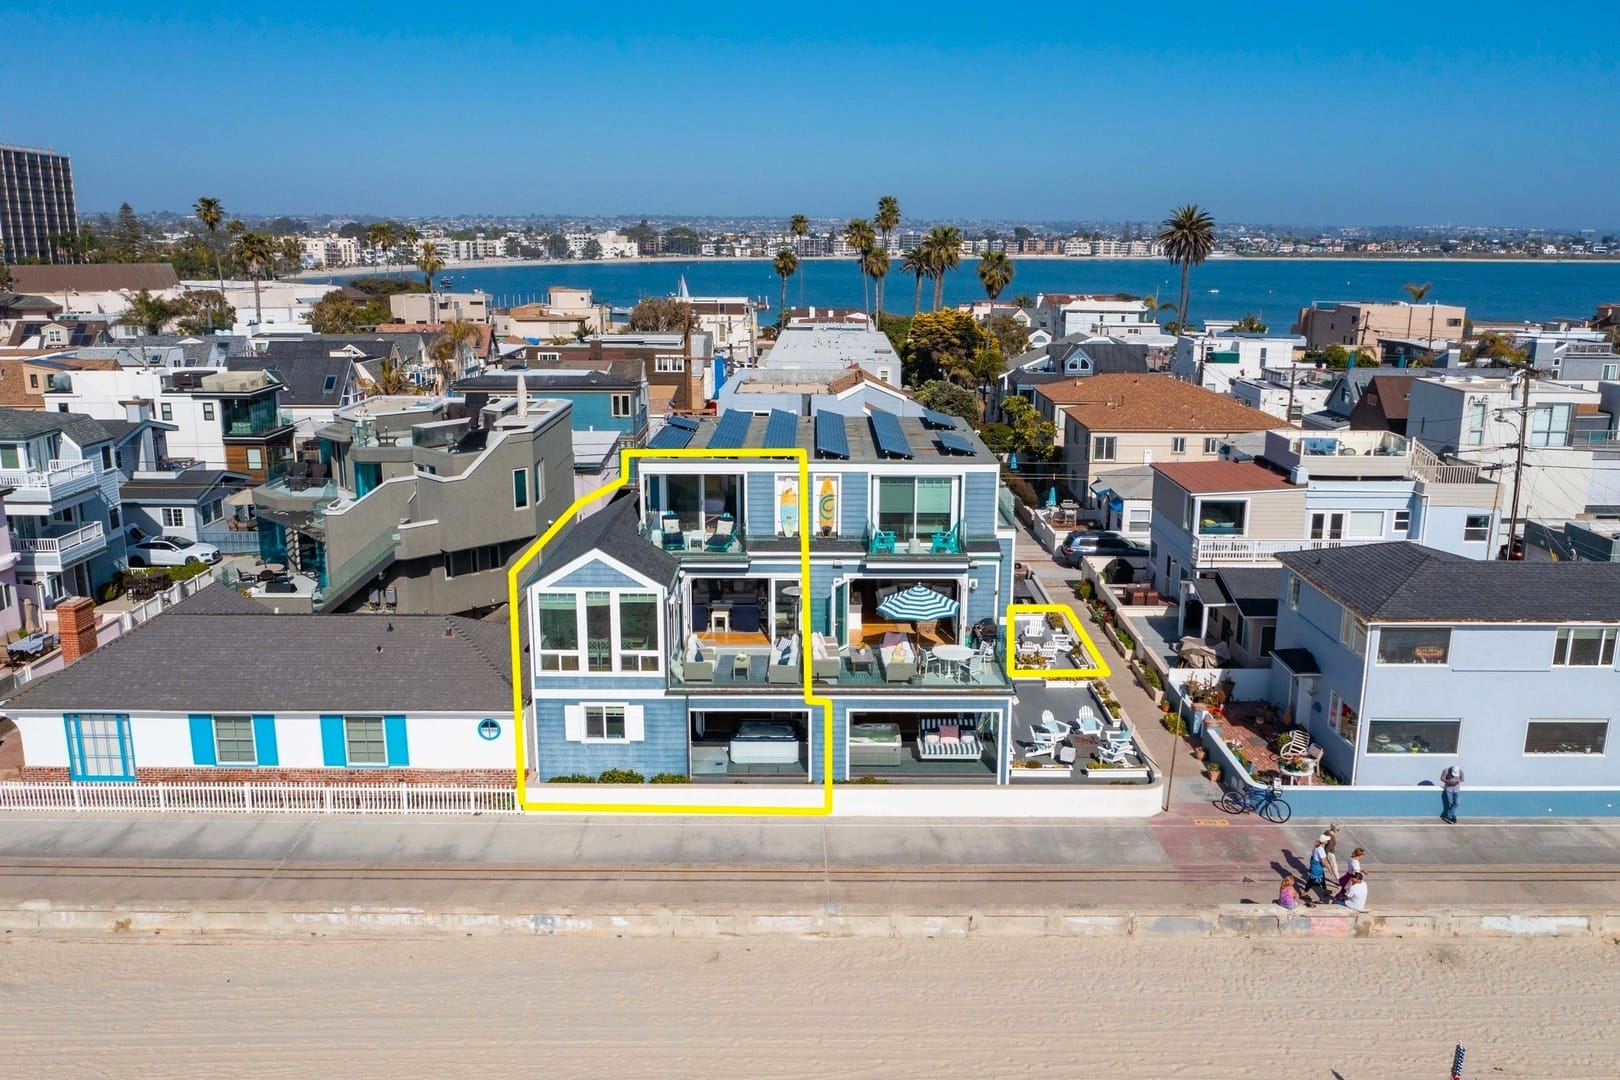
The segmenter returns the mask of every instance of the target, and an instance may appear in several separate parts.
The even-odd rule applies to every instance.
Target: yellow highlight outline
[[[1009,604],[1006,608],[1006,623],[1005,662],[1008,679],[1041,679],[1046,680],[1108,678],[1111,672],[1106,660],[1089,635],[1080,625],[1072,608],[1062,604]],[[1059,614],[1067,623],[1089,656],[1096,661],[1095,666],[1079,669],[1016,668],[1015,614]]]
[[[525,569],[583,508],[610,495],[627,485],[634,463],[640,460],[701,459],[706,461],[772,459],[796,461],[798,476],[800,567],[806,592],[810,581],[810,495],[809,454],[803,447],[772,449],[741,448],[724,450],[709,448],[662,449],[628,448],[621,451],[619,476],[613,481],[576,499],[565,513],[525,550],[508,574],[508,590],[513,697],[513,720],[516,800],[520,809],[527,812],[602,814],[661,814],[757,816],[827,816],[833,810],[833,700],[813,693],[810,663],[801,663],[805,704],[823,709],[821,752],[823,777],[821,805],[779,806],[695,805],[623,802],[619,803],[529,801],[524,756],[528,740],[524,719],[520,632],[520,620],[528,613],[519,596],[519,579]],[[800,641],[809,642],[810,603],[799,603]]]

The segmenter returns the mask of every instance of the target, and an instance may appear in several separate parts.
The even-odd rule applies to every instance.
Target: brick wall
[[[324,785],[329,784],[407,784],[455,787],[509,787],[515,783],[512,770],[347,769],[237,769],[198,767],[194,768],[137,768],[137,781],[143,783],[235,783],[250,782],[270,784],[284,783]],[[20,770],[18,779],[28,782],[68,781],[69,777],[66,767],[25,767]]]
[[[64,663],[72,663],[95,649],[97,645],[97,622],[94,603],[91,599],[82,597],[69,597],[60,601],[56,608],[60,640]]]

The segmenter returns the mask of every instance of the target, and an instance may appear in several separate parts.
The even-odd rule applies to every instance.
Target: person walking
[[[1457,809],[1461,787],[1464,781],[1464,774],[1459,764],[1452,764],[1443,771],[1440,778],[1442,786],[1442,819],[1454,825],[1457,821]]]
[[[1336,845],[1340,828],[1340,824],[1334,821],[1324,832],[1319,839],[1324,849],[1324,863],[1326,880],[1336,882],[1340,876],[1339,866],[1336,857]]]
[[[1306,883],[1308,888],[1318,891],[1324,900],[1329,899],[1326,888],[1324,859],[1326,855],[1323,838],[1319,837],[1314,845],[1309,858]]]

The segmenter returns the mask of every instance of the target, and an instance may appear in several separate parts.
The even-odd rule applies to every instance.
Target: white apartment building
[[[471,240],[437,239],[432,241],[439,257],[449,264],[482,259],[504,258],[507,254],[508,246],[506,238],[488,239],[480,235]]]
[[[1035,324],[1058,338],[1076,334],[1097,337],[1112,337],[1130,340],[1161,339],[1166,345],[1171,341],[1149,312],[1145,302],[1138,299],[1126,299],[1117,295],[1089,295],[1052,293],[1038,295],[1035,313]]]
[[[356,266],[361,264],[361,245],[356,239],[332,233],[325,236],[301,237],[299,242],[303,252],[302,261],[305,266],[311,268],[327,268]]]
[[[576,231],[565,234],[570,258],[579,259],[584,257],[585,250],[591,241],[595,240],[601,246],[603,259],[634,258],[639,257],[639,243],[614,230],[601,232]]]
[[[1202,376],[1202,386],[1218,393],[1228,393],[1236,379],[1260,379],[1268,369],[1287,369],[1304,350],[1303,338],[1286,335],[1244,334],[1226,332],[1183,334],[1177,337],[1169,371],[1174,377],[1197,384]]]
[[[1094,257],[1109,258],[1159,258],[1164,256],[1164,245],[1156,240],[1126,240],[1106,238],[1091,242],[1091,253]]]

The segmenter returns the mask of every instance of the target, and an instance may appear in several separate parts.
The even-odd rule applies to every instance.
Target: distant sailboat
[[[691,296],[689,292],[688,286],[683,273],[679,278],[677,298],[681,300],[690,300]]]

